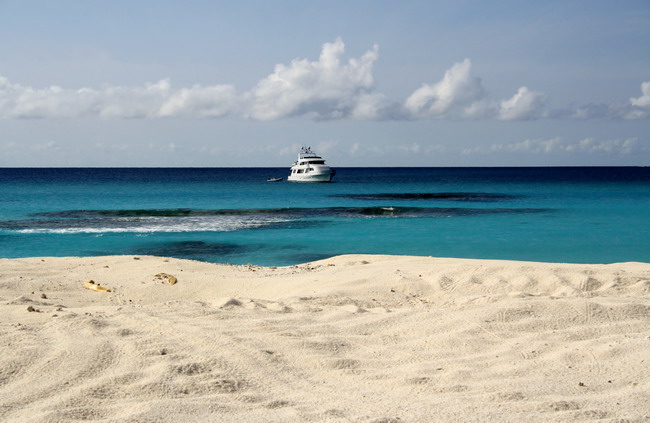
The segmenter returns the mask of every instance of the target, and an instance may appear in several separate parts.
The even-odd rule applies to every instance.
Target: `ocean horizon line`
[[[540,168],[545,169],[552,168],[556,169],[571,168],[648,168],[650,165],[521,165],[485,166],[341,166],[333,165],[338,169],[529,169]],[[291,167],[286,165],[284,166],[0,166],[0,169],[286,169]]]

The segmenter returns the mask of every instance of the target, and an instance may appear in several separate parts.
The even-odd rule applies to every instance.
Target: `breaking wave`
[[[231,216],[225,216],[218,218],[194,217],[146,217],[124,218],[100,218],[94,219],[90,218],[68,219],[34,219],[0,223],[0,228],[21,233],[88,234],[111,233],[201,232],[224,232],[253,229],[280,223],[283,220],[275,219],[264,219],[260,218],[242,219]]]

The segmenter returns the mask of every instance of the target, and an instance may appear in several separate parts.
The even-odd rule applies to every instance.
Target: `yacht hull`
[[[292,174],[286,179],[291,182],[330,182],[332,176],[331,172],[317,174],[312,172],[308,174]]]

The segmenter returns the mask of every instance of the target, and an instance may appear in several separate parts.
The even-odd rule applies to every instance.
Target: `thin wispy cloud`
[[[562,137],[555,137],[546,139],[525,139],[520,141],[508,143],[496,143],[471,147],[452,147],[439,144],[426,144],[415,142],[404,144],[394,145],[390,144],[379,146],[357,142],[349,146],[349,154],[355,156],[390,156],[402,154],[415,155],[447,156],[458,154],[465,155],[502,157],[507,156],[543,156],[566,157],[574,155],[585,156],[627,156],[642,153],[648,149],[635,137],[612,139],[599,139],[593,138],[573,139],[566,139]]]
[[[642,119],[650,117],[650,82],[641,83],[641,95],[621,104],[588,104],[576,107],[552,110],[546,110],[548,95],[522,85],[509,99],[490,99],[480,77],[473,75],[471,59],[466,59],[452,65],[437,82],[425,82],[403,100],[389,100],[377,89],[373,69],[380,56],[377,44],[358,58],[347,58],[344,43],[340,38],[323,45],[318,60],[295,59],[287,65],[281,64],[249,90],[240,92],[229,84],[203,85],[175,88],[169,79],[137,86],[112,86],[72,89],[55,86],[36,88],[12,82],[0,75],[0,118],[9,119],[40,118],[78,118],[91,116],[109,119],[194,118],[222,118],[230,116],[262,121],[301,117],[322,120],[344,119],[363,120],[487,119],[510,121],[542,119]]]
[[[551,139],[527,139],[516,143],[498,144],[493,144],[488,148],[478,148],[472,153],[505,153],[544,154],[569,153],[606,154],[612,154],[627,155],[633,153],[639,149],[638,139],[634,137],[622,139],[604,140],[598,140],[594,138],[585,138],[581,140],[575,141],[566,140],[560,137],[556,137]]]

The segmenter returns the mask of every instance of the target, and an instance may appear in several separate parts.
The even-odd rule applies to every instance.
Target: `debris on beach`
[[[168,285],[173,285],[177,283],[177,279],[175,276],[165,273],[160,273],[155,275],[155,278],[159,280],[165,280],[166,278]]]
[[[84,283],[83,287],[87,289],[92,290],[99,292],[112,292],[111,290],[100,285],[100,284],[96,283],[92,280],[89,281]]]

